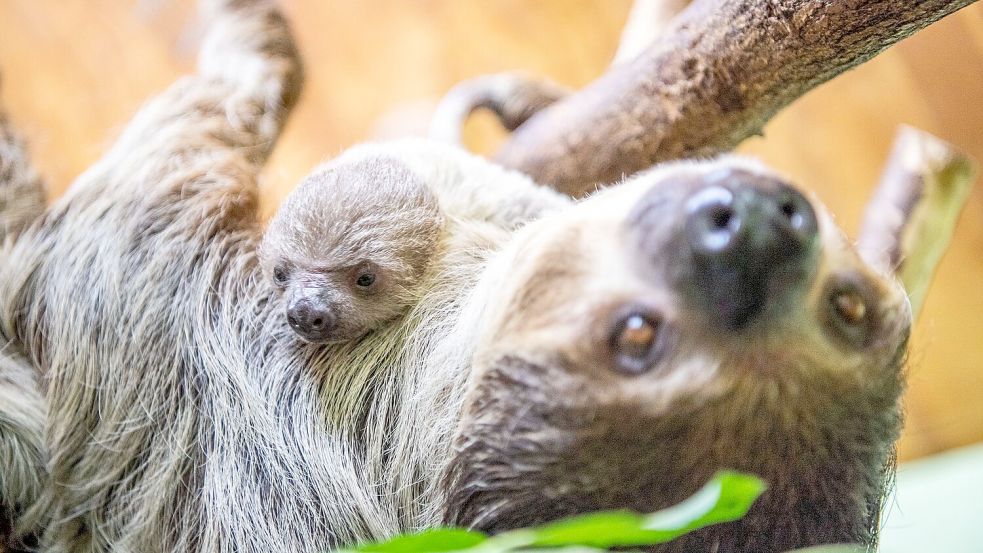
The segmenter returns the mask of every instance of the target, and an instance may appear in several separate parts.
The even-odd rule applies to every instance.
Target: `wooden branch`
[[[899,132],[879,186],[868,206],[858,244],[861,253],[868,261],[884,270],[896,273],[908,292],[914,316],[918,315],[936,269],[949,243],[960,213],[978,176],[976,164],[950,145],[928,134],[909,127],[903,127]]]
[[[675,16],[681,12],[690,4],[692,0],[635,0],[623,29],[618,49],[611,64],[615,65],[631,61],[647,49],[669,27]]]
[[[571,94],[572,90],[550,80],[518,72],[509,72],[474,78],[458,84],[442,99],[433,116],[429,136],[434,139],[460,144],[464,124],[470,115],[479,109],[487,109],[493,112],[507,130],[513,131],[542,109]],[[655,41],[659,34],[668,27],[673,17],[683,10],[692,0],[635,0],[624,28],[618,50],[612,63],[619,64],[636,57]]]
[[[510,72],[478,77],[458,84],[443,98],[435,110],[428,136],[435,139],[460,144],[464,123],[474,111],[484,108],[492,111],[507,130],[511,131],[518,127],[543,108],[568,95],[571,90],[552,81],[517,72]]]
[[[663,160],[710,155],[729,150],[750,135],[760,133],[764,123],[780,109],[814,87],[867,60],[895,42],[976,0],[695,0],[657,41],[631,62],[614,66],[608,73],[583,90],[539,112],[516,130],[496,156],[499,162],[573,195],[581,195]]]

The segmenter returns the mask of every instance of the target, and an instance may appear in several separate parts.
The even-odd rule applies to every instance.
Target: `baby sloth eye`
[[[661,355],[661,323],[657,318],[649,314],[636,311],[631,311],[616,325],[612,340],[612,346],[618,367],[626,373],[634,375],[641,374],[651,369]]]
[[[276,266],[273,271],[273,279],[276,284],[281,285],[285,284],[287,279],[287,272],[285,268],[281,266]]]
[[[367,288],[373,285],[376,279],[375,275],[372,273],[362,273],[357,277],[356,281],[356,285],[363,288]]]

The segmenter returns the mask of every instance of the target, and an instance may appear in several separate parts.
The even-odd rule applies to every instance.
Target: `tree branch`
[[[481,108],[491,110],[507,130],[513,131],[542,109],[571,94],[572,90],[550,80],[518,72],[503,73],[478,77],[459,83],[442,99],[435,111],[429,133],[430,138],[458,144],[462,144],[461,135],[464,124],[472,113]],[[669,25],[673,17],[689,4],[691,0],[635,0],[624,28],[618,50],[612,63],[619,64],[630,60],[645,50]]]
[[[587,88],[539,112],[516,130],[497,155],[498,162],[529,174],[538,181],[578,196],[663,160],[715,154],[731,149],[748,136],[761,132],[764,123],[780,109],[819,84],[867,60],[889,46],[976,0],[695,0],[645,52],[628,63],[617,65]]]
[[[868,206],[858,244],[861,254],[874,265],[897,274],[908,292],[914,316],[918,314],[936,269],[949,243],[960,213],[965,204],[978,173],[974,162],[948,144],[928,134],[909,127],[901,127],[880,183]]]

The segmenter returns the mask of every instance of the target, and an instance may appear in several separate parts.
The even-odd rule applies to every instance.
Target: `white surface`
[[[885,505],[886,517],[882,530],[879,552],[884,553],[983,553],[983,443],[903,465],[898,471],[896,492]]]

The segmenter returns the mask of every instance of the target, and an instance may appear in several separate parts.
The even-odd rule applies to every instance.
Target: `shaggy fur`
[[[284,292],[288,318],[304,339],[320,342],[344,341],[358,338],[392,320],[417,301],[421,282],[435,252],[443,222],[437,198],[421,179],[395,158],[370,158],[349,162],[343,159],[316,170],[302,181],[280,206],[264,235],[260,250],[264,271],[272,283]],[[310,321],[298,321],[296,313],[299,305],[311,312],[321,325],[317,329],[304,328]]]
[[[45,410],[44,401],[38,391],[34,369],[15,346],[0,338],[0,550],[17,551],[32,545],[43,523],[43,509],[39,503],[46,473],[42,433]],[[30,163],[23,141],[18,137],[5,113],[0,112],[0,243],[10,244],[27,226],[41,215],[45,207],[44,188],[41,179]],[[6,265],[12,261],[3,254],[0,263]]]
[[[790,293],[771,295],[763,313],[747,328],[730,328],[698,298],[700,273],[684,248],[685,200],[722,172],[738,169],[757,178],[776,179],[760,165],[727,158],[715,162],[668,164],[598,194],[558,216],[546,217],[523,228],[484,276],[496,281],[475,349],[473,375],[447,475],[446,518],[454,523],[496,531],[592,510],[625,508],[647,511],[671,505],[693,493],[719,469],[734,468],[763,476],[770,488],[744,520],[696,533],[657,550],[662,551],[776,552],[818,543],[874,543],[885,479],[891,474],[893,444],[899,433],[903,356],[910,326],[909,304],[896,280],[871,270],[855,253],[820,205],[821,246],[811,270],[795,277]],[[628,311],[650,313],[658,322],[659,354],[642,375],[620,368],[615,338]],[[870,316],[863,343],[848,338],[830,318],[830,292],[847,281],[862,289]]]
[[[14,240],[29,224],[39,217],[45,208],[45,192],[42,180],[31,164],[24,143],[18,136],[5,113],[0,110],[0,241]]]
[[[50,522],[40,540],[46,551],[314,551],[448,522],[498,530],[601,507],[659,508],[692,492],[717,468],[732,467],[762,474],[772,486],[745,521],[704,531],[665,548],[756,552],[842,540],[870,541],[899,419],[900,370],[910,319],[904,295],[893,278],[867,268],[824,214],[816,263],[788,305],[772,306],[760,323],[738,332],[721,330],[713,313],[683,301],[689,267],[677,250],[685,200],[712,172],[734,166],[766,176],[766,169],[735,159],[667,165],[575,204],[519,176],[445,146],[414,142],[357,147],[348,159],[397,159],[429,186],[455,191],[440,199],[445,224],[414,303],[404,316],[357,341],[330,345],[302,344],[284,321],[282,295],[264,278],[256,252],[262,236],[256,217],[255,178],[300,87],[299,63],[283,20],[269,2],[218,1],[199,71],[146,105],[112,148],[12,249],[0,275],[0,320],[3,337],[21,347],[41,373],[50,408],[45,433],[52,477],[42,491]],[[625,307],[642,306],[659,314],[666,347],[657,362],[641,375],[617,371],[611,337]],[[870,346],[850,345],[828,321],[828,287],[845,278],[862,283],[872,315]]]

